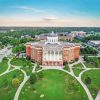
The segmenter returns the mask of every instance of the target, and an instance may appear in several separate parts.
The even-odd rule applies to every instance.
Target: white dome
[[[46,44],[49,44],[47,43],[52,44],[59,44],[58,39],[58,35],[54,34],[54,32],[52,32],[48,37],[47,35],[47,40]]]

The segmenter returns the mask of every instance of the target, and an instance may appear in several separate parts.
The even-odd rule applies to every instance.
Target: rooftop
[[[96,44],[100,44],[100,41],[94,40],[90,41],[88,41],[93,43]]]

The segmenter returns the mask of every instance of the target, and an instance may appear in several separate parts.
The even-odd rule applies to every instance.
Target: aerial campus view
[[[0,0],[0,100],[100,100],[100,0]]]

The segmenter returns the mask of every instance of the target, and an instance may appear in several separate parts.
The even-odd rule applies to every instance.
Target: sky
[[[100,0],[0,0],[0,26],[43,26],[52,26],[57,27],[55,26],[68,27],[100,27]]]

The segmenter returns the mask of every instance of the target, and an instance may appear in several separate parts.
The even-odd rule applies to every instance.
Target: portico
[[[63,65],[62,56],[62,51],[57,50],[53,50],[49,51],[44,50],[43,55],[43,65],[47,65],[54,66]]]

